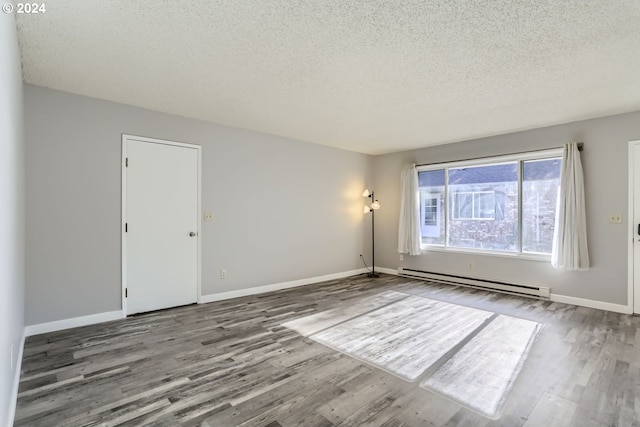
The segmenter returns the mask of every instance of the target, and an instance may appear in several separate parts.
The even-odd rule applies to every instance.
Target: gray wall
[[[121,133],[125,133],[197,144],[203,146],[203,211],[214,211],[215,222],[202,222],[202,288],[205,295],[359,269],[358,254],[363,253],[370,260],[369,217],[361,215],[363,186],[374,189],[383,206],[376,214],[376,265],[394,269],[399,265],[447,273],[461,273],[486,278],[550,286],[555,294],[626,305],[627,293],[627,141],[640,138],[640,112],[374,157],[242,130],[26,85],[25,95],[27,196],[27,250],[26,325],[111,311],[120,310],[120,177]],[[469,254],[432,252],[400,261],[396,252],[399,203],[399,175],[402,164],[438,162],[555,147],[574,140],[586,143],[583,158],[585,172],[589,240],[592,269],[587,272],[560,272],[544,262]],[[625,214],[625,224],[608,224],[608,214]],[[228,270],[228,279],[219,279],[219,270]],[[473,272],[466,269],[469,262],[474,264]]]
[[[620,304],[627,304],[627,247],[629,235],[627,195],[628,189],[628,141],[640,138],[640,113],[632,113],[469,141],[379,156],[374,159],[375,187],[377,195],[384,207],[376,213],[376,257],[378,266],[395,269],[400,266],[444,273],[455,273],[484,278],[549,286],[554,294]],[[404,163],[433,163],[558,147],[573,141],[584,142],[585,146],[582,158],[584,166],[589,249],[592,268],[585,272],[560,272],[545,262],[480,255],[429,251],[414,257],[404,255],[404,261],[400,263],[397,247],[400,194],[400,171]],[[608,224],[608,215],[621,212],[624,216],[624,224]],[[475,265],[472,271],[467,270],[469,261]]]
[[[202,222],[202,294],[206,295],[354,270],[361,267],[358,257],[363,248],[362,190],[366,184],[372,160],[370,156],[160,113],[29,85],[25,85],[27,220],[26,325],[112,311],[120,309],[121,264],[120,231],[121,201],[121,133],[202,145],[202,208],[214,212],[214,222]],[[221,280],[218,272],[225,268],[229,278]]]
[[[0,425],[9,425],[10,409],[12,405],[11,397],[18,353],[24,329],[24,195],[23,129],[23,87],[21,73],[21,66],[14,15],[2,13],[0,17]],[[15,350],[13,364],[9,362],[12,344]]]

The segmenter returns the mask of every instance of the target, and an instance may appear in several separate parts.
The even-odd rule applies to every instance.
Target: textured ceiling
[[[39,15],[17,15],[25,81],[40,86],[371,154],[397,151],[583,119],[640,110],[640,0],[437,0],[271,0],[203,0],[181,1],[139,0],[47,0],[47,12]]]

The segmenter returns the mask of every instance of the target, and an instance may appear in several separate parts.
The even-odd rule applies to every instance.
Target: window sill
[[[494,257],[543,262],[551,263],[551,256],[544,254],[533,254],[514,253],[495,251],[480,251],[471,249],[457,248],[449,248],[433,246],[421,245],[421,253],[432,252],[440,252],[475,255]]]

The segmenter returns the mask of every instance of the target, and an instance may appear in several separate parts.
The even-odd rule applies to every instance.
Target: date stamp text
[[[11,3],[4,3],[2,6],[2,11],[7,14],[15,12],[17,14],[41,14],[46,13],[46,3],[16,3],[15,5]]]

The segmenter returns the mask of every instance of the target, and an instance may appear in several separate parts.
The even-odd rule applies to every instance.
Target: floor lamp
[[[375,278],[379,277],[379,274],[375,272],[375,239],[374,216],[375,210],[377,210],[381,207],[379,201],[375,199],[373,190],[371,192],[367,189],[365,189],[361,196],[365,197],[370,198],[372,202],[370,206],[365,203],[364,210],[364,214],[371,213],[372,223],[372,271],[367,275],[370,277]]]

